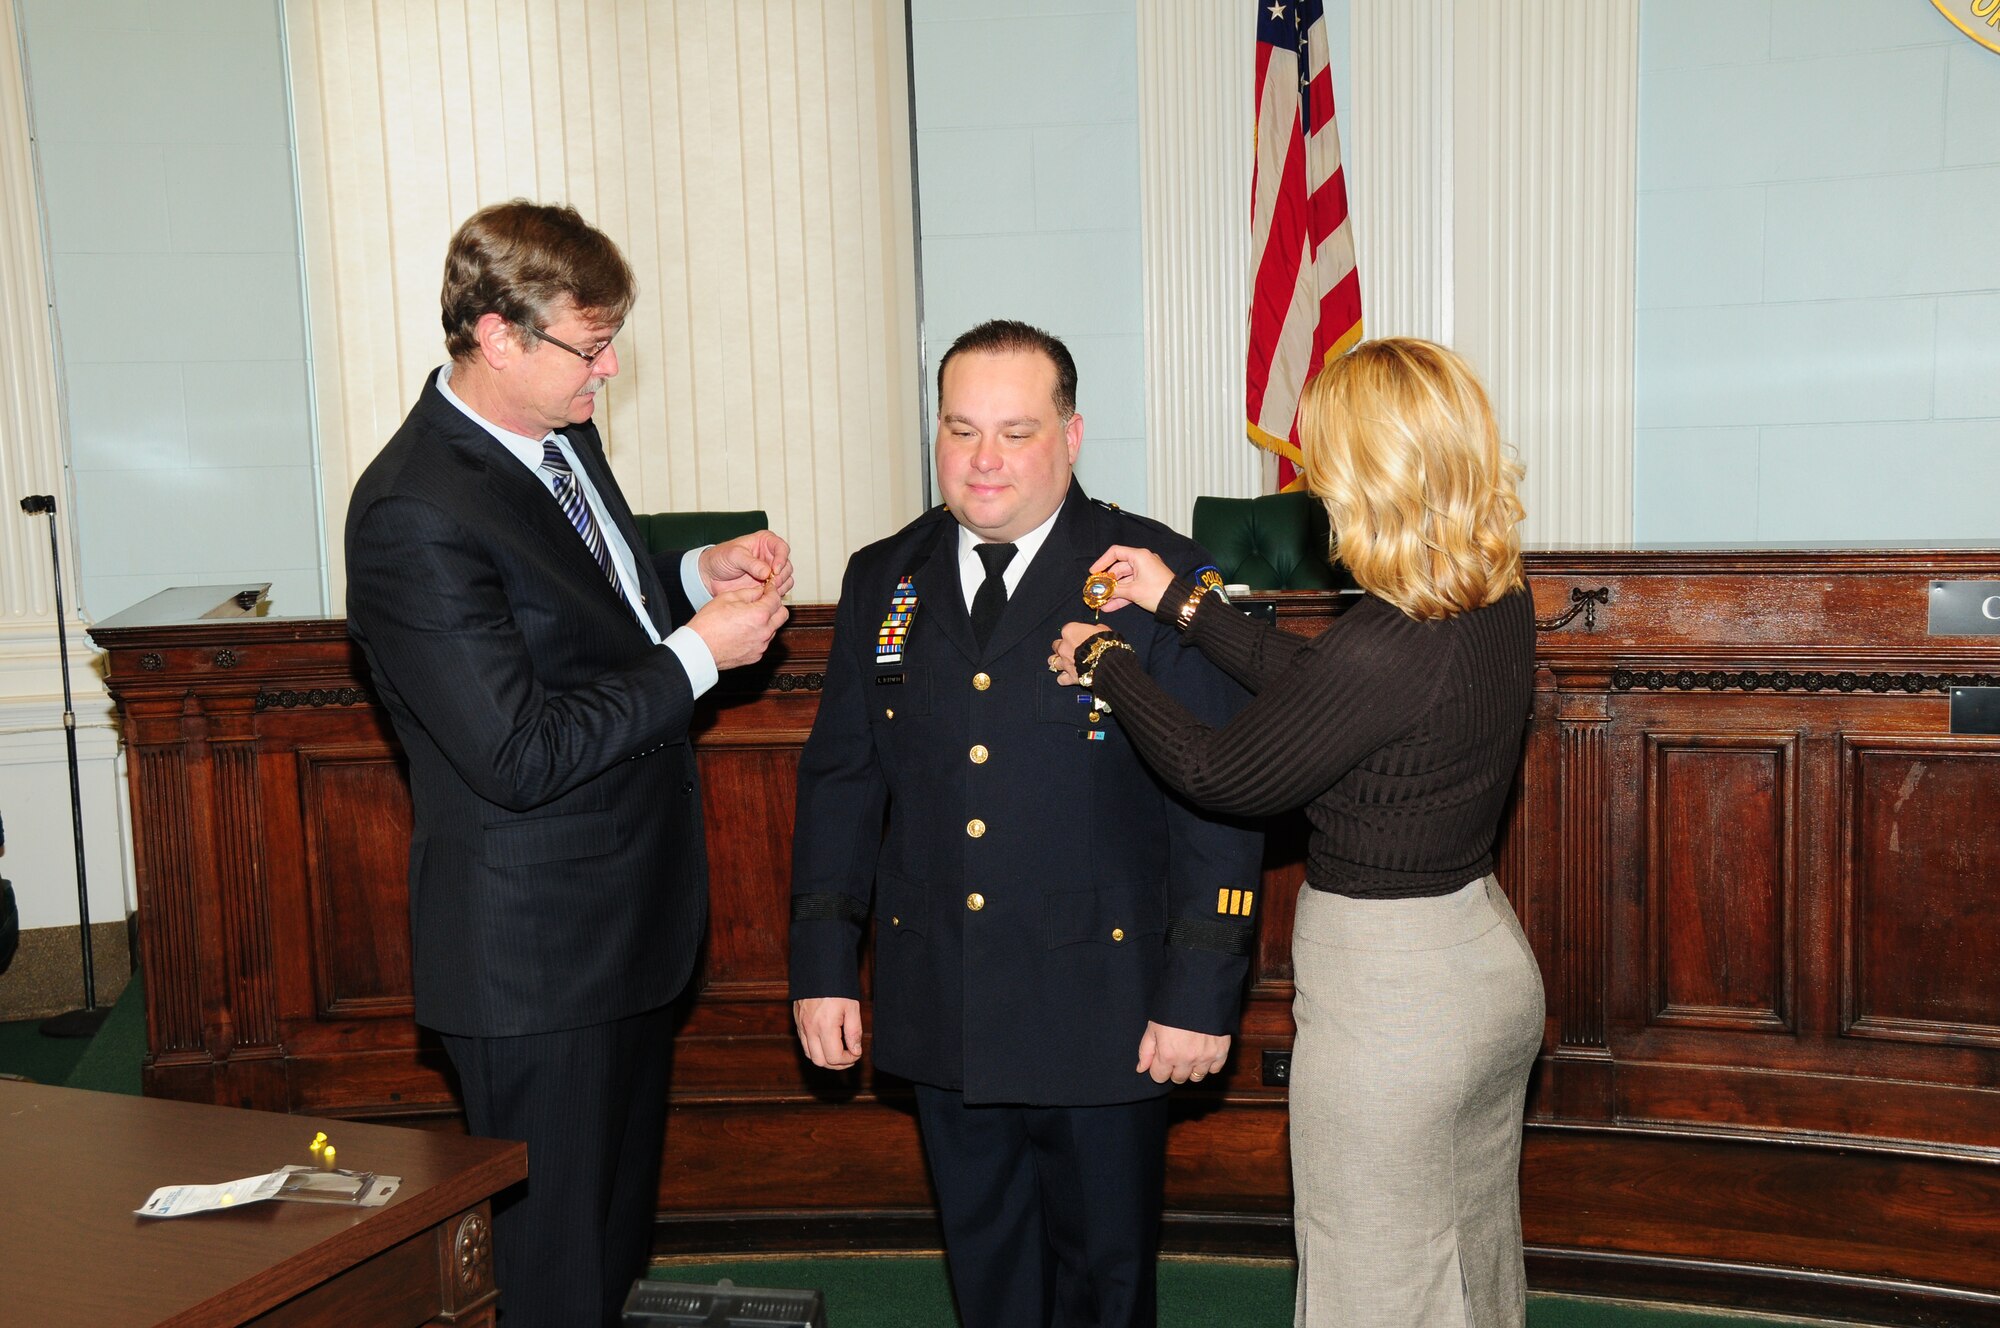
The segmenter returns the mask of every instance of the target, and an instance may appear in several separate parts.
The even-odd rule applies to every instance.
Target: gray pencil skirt
[[[1526,1316],[1518,1179],[1526,1085],[1542,1037],[1544,1004],[1539,969],[1503,892],[1486,876],[1446,896],[1400,900],[1353,899],[1302,886],[1293,934],[1296,1035],[1290,1087],[1290,1132],[1299,1268],[1295,1324],[1302,1328],[1521,1328]]]

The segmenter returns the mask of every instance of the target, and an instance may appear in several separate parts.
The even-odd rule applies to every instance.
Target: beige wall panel
[[[516,196],[572,203],[622,245],[638,276],[641,297],[619,341],[621,372],[608,388],[601,422],[613,466],[637,511],[763,507],[795,547],[801,600],[833,599],[847,553],[901,525],[918,511],[920,464],[905,54],[901,7],[886,0],[568,0],[419,0],[371,5],[352,0],[287,0],[319,417],[336,603],[344,580],[338,537],[353,481],[397,426],[442,351],[436,296],[449,233],[478,206]]]

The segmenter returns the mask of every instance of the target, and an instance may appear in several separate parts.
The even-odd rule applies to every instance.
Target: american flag
[[[1257,18],[1255,162],[1252,189],[1252,287],[1249,316],[1246,411],[1249,438],[1279,456],[1279,488],[1297,489],[1302,463],[1295,420],[1304,383],[1326,362],[1351,348],[1362,336],[1360,295],[1336,125],[1322,0],[1261,0]]]

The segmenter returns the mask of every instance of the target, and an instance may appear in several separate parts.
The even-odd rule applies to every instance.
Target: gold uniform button
[[[972,684],[976,690],[983,691],[990,689],[991,684],[990,675],[982,671],[973,675]]]
[[[1122,942],[1125,934],[1121,928],[1114,928],[1111,933],[1111,937],[1114,942]]]
[[[900,917],[896,916],[892,916],[891,920],[892,926],[900,926]]]
[[[990,754],[988,748],[982,744],[975,744],[970,748],[969,757],[973,764],[984,764],[988,759]]]
[[[1095,724],[1101,722],[1101,713],[1095,710],[1088,712],[1088,722]]]
[[[893,719],[895,715],[893,708],[885,708],[885,718]]]
[[[974,891],[967,896],[966,903],[968,910],[976,912],[982,910],[985,905],[984,895]]]
[[[973,838],[982,837],[986,831],[986,826],[982,819],[975,818],[968,821],[966,828],[967,834]]]

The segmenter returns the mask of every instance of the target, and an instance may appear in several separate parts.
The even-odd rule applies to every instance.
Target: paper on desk
[[[286,1172],[279,1171],[218,1184],[165,1186],[157,1189],[135,1213],[142,1217],[165,1218],[238,1206],[271,1198],[278,1193],[286,1178]]]

